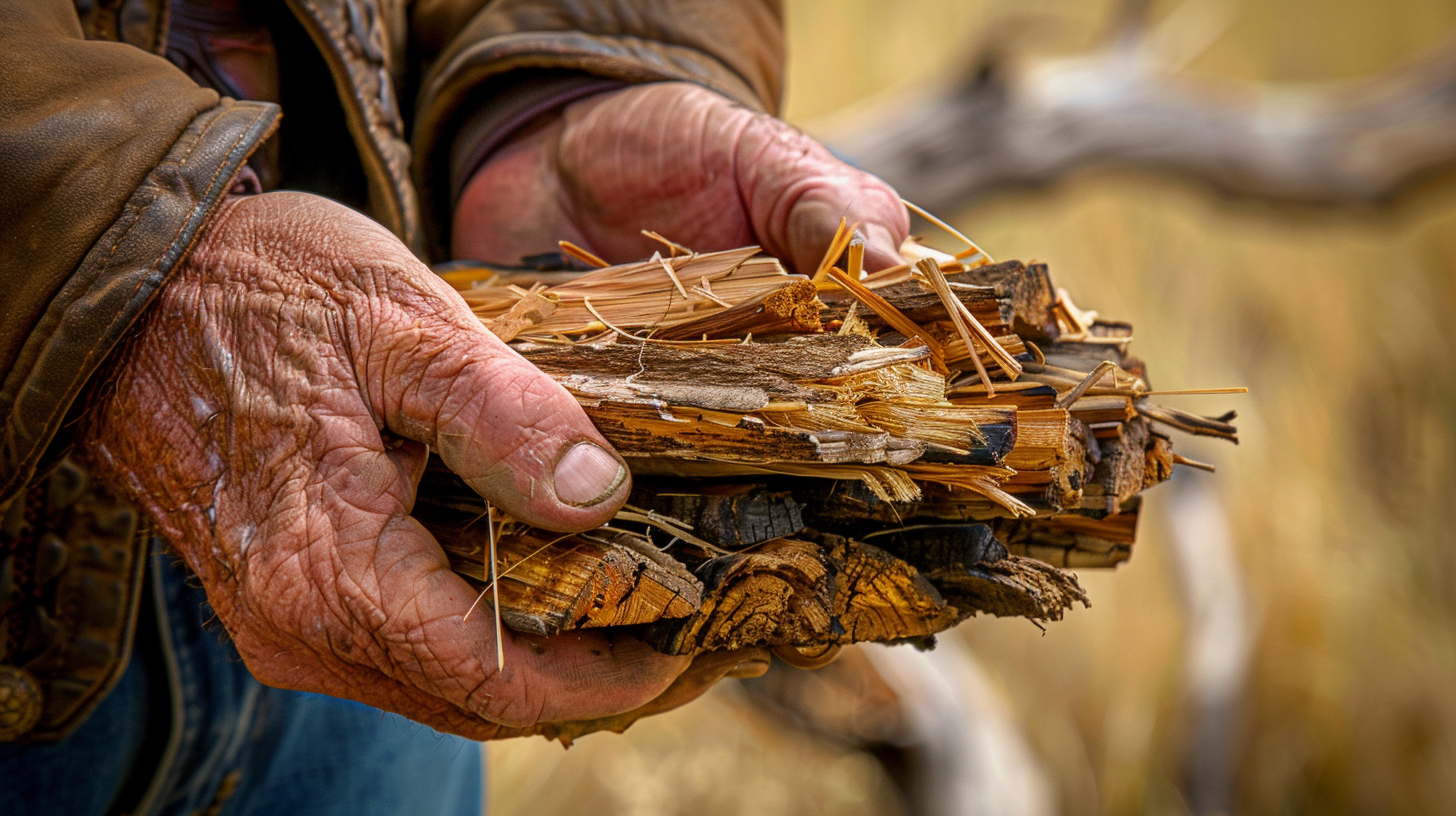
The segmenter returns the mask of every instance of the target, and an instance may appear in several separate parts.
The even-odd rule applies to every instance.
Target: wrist
[[[530,76],[519,80],[509,92],[493,96],[461,121],[450,148],[450,179],[451,201],[458,206],[464,188],[476,174],[499,150],[572,102],[597,94],[623,88],[627,83],[581,74],[554,72],[549,74]]]
[[[561,112],[574,102],[621,89],[627,83],[581,74],[554,72],[519,79],[507,94],[496,95],[463,120],[451,145],[450,162],[452,217],[450,245],[451,257],[514,264],[526,256],[555,250],[555,245],[542,237],[577,239],[558,207],[559,184],[551,158]]]

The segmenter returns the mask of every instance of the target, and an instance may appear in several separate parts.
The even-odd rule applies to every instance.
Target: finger
[[[797,271],[806,274],[814,272],[835,237],[842,213],[849,222],[861,224],[858,228],[865,237],[864,271],[872,272],[902,263],[898,250],[897,233],[876,222],[860,220],[875,216],[844,202],[841,194],[831,191],[818,191],[815,195],[802,197],[789,214],[787,244],[790,248],[792,264]]]
[[[495,615],[487,605],[466,619],[478,593],[454,572],[436,540],[404,510],[405,484],[398,464],[380,441],[374,450],[360,450],[358,424],[340,416],[324,423],[322,433],[350,442],[326,451],[310,481],[315,534],[298,553],[281,546],[256,555],[244,613],[252,625],[239,626],[238,611],[226,604],[220,609],[250,669],[264,682],[354,698],[461,733],[475,734],[471,719],[520,728],[551,720],[606,717],[637,708],[660,695],[689,664],[687,658],[663,656],[633,638],[613,638],[597,631],[537,639],[503,630],[498,662]]]
[[[798,273],[813,273],[831,243],[842,217],[859,228],[866,238],[865,268],[871,272],[900,263],[898,246],[909,235],[909,215],[895,191],[882,181],[843,162],[811,138],[774,119],[762,115],[741,135],[739,151],[740,184],[754,229],[769,252],[790,261]]]
[[[817,669],[828,665],[836,660],[841,652],[841,645],[832,645],[812,647],[798,647],[790,645],[775,646],[772,654],[788,664],[797,668],[806,669]]]
[[[866,239],[864,262],[864,271],[873,272],[896,266],[905,262],[899,248],[908,235],[908,227],[905,231],[893,230],[877,223],[872,223],[861,227]]]
[[[502,630],[502,666],[497,659],[494,611],[483,605],[465,620],[479,594],[449,568],[432,536],[411,517],[398,516],[390,520],[369,575],[378,575],[381,619],[377,637],[390,646],[390,673],[432,696],[446,699],[475,715],[506,726],[523,727],[550,720],[606,717],[637,708],[660,696],[690,664],[688,658],[664,656],[637,639],[598,632],[568,632],[549,639]]]
[[[908,214],[892,190],[871,177],[852,171],[857,175],[837,181],[818,175],[805,183],[813,185],[797,198],[788,215],[786,240],[796,271],[807,274],[815,270],[832,242],[842,217],[851,224],[856,224],[865,238],[864,270],[872,272],[902,263],[898,248],[909,232]]]
[[[700,697],[726,676],[760,676],[767,668],[771,659],[768,649],[752,648],[732,651],[706,652],[692,659],[692,663],[666,690],[646,704],[615,716],[592,719],[561,722],[546,722],[530,732],[568,743],[574,739],[587,734],[603,731],[623,732],[638,720],[678,708]]]

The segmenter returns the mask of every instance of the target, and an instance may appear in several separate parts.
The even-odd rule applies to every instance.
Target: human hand
[[[511,263],[524,256],[555,250],[557,239],[571,240],[614,262],[637,260],[659,247],[639,233],[649,228],[698,251],[712,251],[757,243],[801,272],[812,272],[830,243],[841,216],[858,223],[866,239],[865,267],[872,270],[902,263],[897,249],[909,231],[908,214],[894,191],[878,179],[843,164],[818,143],[778,119],[746,109],[723,96],[686,82],[640,85],[583,99],[499,149],[465,186],[455,213],[452,237],[455,257]]]
[[[770,650],[762,648],[753,648],[734,651],[707,652],[696,656],[687,670],[665,691],[646,705],[620,714],[594,719],[546,723],[520,731],[518,735],[537,735],[561,741],[568,745],[575,739],[588,734],[603,731],[623,732],[638,720],[679,707],[699,697],[724,677],[748,678],[762,676],[768,669],[771,661]]]
[[[295,193],[271,193],[226,203],[174,279],[166,285],[121,357],[80,441],[92,460],[145,507],[205,585],[210,601],[252,673],[264,683],[358,700],[478,740],[508,735],[546,723],[608,717],[649,705],[690,666],[687,658],[662,656],[635,639],[581,631],[547,639],[505,632],[505,668],[498,672],[491,615],[463,616],[477,596],[410,512],[430,448],[481,494],[517,519],[558,531],[588,530],[610,519],[631,490],[625,468],[568,393],[485,331],[460,298],[379,224],[326,199]]]

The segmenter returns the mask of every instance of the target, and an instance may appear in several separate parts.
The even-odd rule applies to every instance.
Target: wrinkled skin
[[[688,83],[669,82],[636,86],[579,100],[499,151],[464,188],[454,219],[453,249],[457,257],[512,263],[524,256],[556,250],[556,240],[566,238],[615,263],[637,260],[662,247],[639,234],[647,228],[700,252],[757,244],[802,272],[813,272],[828,246],[841,216],[858,223],[866,239],[865,268],[874,270],[901,263],[897,248],[909,232],[908,214],[893,190],[878,179],[843,164],[818,143],[779,120],[747,109],[715,93]]]
[[[265,684],[356,699],[460,735],[483,739],[562,729],[561,723],[617,717],[603,727],[692,698],[728,672],[764,662],[760,654],[721,655],[696,662],[660,655],[639,641],[587,631],[545,639],[506,632],[504,671],[496,671],[494,623],[489,613],[462,620],[477,593],[450,569],[441,548],[409,514],[429,447],[488,499],[518,518],[555,530],[585,530],[609,520],[629,492],[629,480],[607,478],[596,502],[573,505],[559,500],[558,458],[584,441],[608,448],[571,397],[484,330],[459,298],[384,228],[339,204],[299,193],[272,193],[228,202],[151,309],[82,439],[93,461],[140,500],[196,573],[251,672]]]
[[[763,649],[686,658],[662,656],[637,640],[590,631],[545,638],[505,632],[505,670],[496,670],[494,622],[488,613],[463,618],[477,594],[452,570],[435,540],[408,514],[430,449],[493,504],[523,521],[563,532],[593,528],[612,517],[631,489],[624,467],[567,393],[484,330],[457,295],[375,222],[328,200],[296,193],[271,193],[226,203],[117,359],[109,386],[100,396],[79,442],[99,468],[132,493],[197,574],[250,671],[263,683],[359,700],[466,737],[488,739],[536,733],[565,738],[626,725],[692,700],[725,675],[761,674],[769,659]],[[802,270],[816,266],[841,216],[862,224],[868,269],[894,264],[909,221],[892,189],[842,163],[791,127],[693,85],[661,82],[579,100],[512,140],[468,182],[453,221],[456,256],[508,261],[549,250],[565,237],[613,261],[637,260],[658,247],[638,233],[646,226],[703,252],[756,243]]]

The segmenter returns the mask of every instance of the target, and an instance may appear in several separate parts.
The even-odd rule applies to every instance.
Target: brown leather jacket
[[[107,582],[134,597],[140,573],[135,514],[99,488],[86,488],[84,471],[70,464],[55,470],[65,450],[63,428],[77,398],[177,266],[252,154],[279,126],[280,106],[218,97],[163,59],[168,29],[167,0],[0,0],[0,521],[0,664],[0,694],[37,682],[45,689],[45,709],[24,728],[32,738],[59,736],[81,719],[124,666],[134,598],[101,613],[53,600]],[[464,121],[487,111],[499,121],[539,100],[539,88],[594,77],[629,82],[684,80],[704,85],[757,109],[774,112],[781,93],[781,18],[778,0],[285,0],[288,20],[313,46],[279,50],[296,68],[284,74],[283,114],[289,114],[289,88],[318,87],[329,105],[299,105],[298,115],[320,118],[317,138],[334,138],[346,160],[329,170],[339,191],[358,191],[356,203],[429,261],[439,261],[448,237],[452,140]],[[95,574],[66,577],[66,540],[81,514],[89,542],[112,559],[89,559]],[[85,660],[65,655],[86,639],[114,641],[108,655],[93,648]],[[8,725],[0,704],[0,739],[15,738],[22,721]],[[52,633],[31,644],[40,629]]]

